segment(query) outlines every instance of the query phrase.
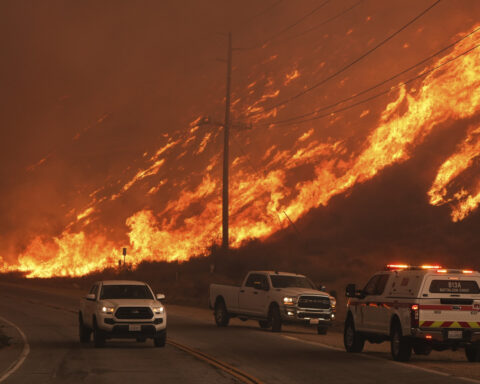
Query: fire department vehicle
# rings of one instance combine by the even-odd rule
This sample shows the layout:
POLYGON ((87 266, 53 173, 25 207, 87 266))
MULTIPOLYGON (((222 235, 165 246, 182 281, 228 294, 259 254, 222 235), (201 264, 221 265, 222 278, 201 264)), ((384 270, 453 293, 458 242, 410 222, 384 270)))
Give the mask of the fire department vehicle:
POLYGON ((344 332, 344 344, 347 352, 361 352, 365 342, 378 343, 390 340, 393 359, 399 361, 409 361, 413 349, 416 354, 428 355, 432 349, 439 351, 450 349, 464 348, 467 359, 471 362, 480 362, 480 272, 464 269, 446 269, 439 266, 428 266, 388 265, 384 271, 374 274, 363 289, 357 290, 354 284, 348 284, 346 291, 348 301, 344 332))

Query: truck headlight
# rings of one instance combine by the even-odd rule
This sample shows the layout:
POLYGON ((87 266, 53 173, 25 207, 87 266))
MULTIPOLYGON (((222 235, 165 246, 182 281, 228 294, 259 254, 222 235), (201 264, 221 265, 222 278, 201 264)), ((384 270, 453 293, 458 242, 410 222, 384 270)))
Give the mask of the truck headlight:
POLYGON ((104 306, 102 308, 102 312, 105 313, 109 314, 113 314, 114 310, 114 307, 104 306))
POLYGON ((158 307, 154 307, 153 310, 154 314, 163 314, 164 312, 164 307, 162 306, 158 307))
POLYGON ((331 307, 334 311, 336 308, 336 299, 333 297, 331 297, 330 299, 331 305, 331 307))
POLYGON ((296 301, 296 297, 287 296, 283 298, 283 301, 284 305, 294 305, 296 301))

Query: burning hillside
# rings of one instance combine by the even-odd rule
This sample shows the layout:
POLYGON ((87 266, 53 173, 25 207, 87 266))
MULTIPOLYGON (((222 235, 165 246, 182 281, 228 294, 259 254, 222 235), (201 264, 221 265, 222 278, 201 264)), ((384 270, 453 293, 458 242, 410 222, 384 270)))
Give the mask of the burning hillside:
MULTIPOLYGON (((434 171, 435 177, 426 188, 425 199, 433 206, 449 205, 452 222, 458 222, 475 213, 480 202, 480 181, 478 177, 478 161, 480 154, 480 132, 477 120, 480 107, 480 18, 461 25, 453 22, 430 44, 426 29, 439 28, 440 12, 449 12, 441 2, 424 15, 418 6, 402 13, 403 20, 395 19, 395 24, 408 40, 392 40, 395 50, 373 55, 352 70, 339 73, 338 69, 355 62, 385 37, 397 35, 380 19, 392 10, 373 1, 353 7, 344 23, 322 25, 319 47, 333 49, 330 61, 309 46, 302 36, 293 39, 302 29, 285 32, 285 41, 268 41, 258 48, 238 52, 238 65, 233 71, 235 89, 232 100, 233 126, 230 196, 231 246, 239 247, 249 239, 265 239, 301 219, 314 208, 328 205, 331 199, 379 176, 387 167, 405 162, 415 156, 417 148, 438 130, 455 130, 455 137, 460 137, 453 150, 434 171), (408 59, 405 53, 414 44, 418 50, 408 59), (403 33, 402 26, 409 20, 414 20, 403 33), (244 129, 245 122, 252 123, 252 129, 244 129), (310 84, 323 85, 314 91, 310 84), (247 67, 247 61, 252 59, 257 62, 247 67), (374 31, 378 38, 368 37, 374 31)), ((157 146, 145 141, 127 166, 110 166, 107 177, 80 191, 82 197, 61 209, 59 224, 47 231, 39 225, 28 235, 28 242, 9 250, 0 261, 2 271, 21 270, 33 277, 74 276, 117 265, 123 247, 127 247, 135 263, 145 260, 185 260, 204 252, 221 238, 221 171, 223 130, 220 124, 207 123, 196 107, 182 126, 162 133, 157 146)), ((220 87, 224 69, 216 69, 217 78, 210 77, 201 83, 212 97, 208 110, 222 110, 223 99, 209 87, 220 87)), ((322 15, 312 15, 311 25, 352 7, 353 1, 322 8, 322 15)), ((47 166, 56 160, 46 157, 28 167, 26 173, 49 172, 47 166)), ((113 116, 105 114, 91 126, 106 124, 113 116)), ((283 20, 288 20, 289 6, 285 5, 283 20)), ((75 135, 76 139, 90 133, 86 130, 75 135)), ((49 220, 48 215, 40 215, 42 220, 49 220)))

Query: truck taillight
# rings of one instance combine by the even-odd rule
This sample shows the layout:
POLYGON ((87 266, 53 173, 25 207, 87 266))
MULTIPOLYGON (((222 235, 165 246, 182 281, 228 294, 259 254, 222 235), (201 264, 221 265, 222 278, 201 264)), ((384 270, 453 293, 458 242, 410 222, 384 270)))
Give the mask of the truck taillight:
POLYGON ((418 328, 419 324, 419 305, 417 304, 413 304, 410 309, 411 321, 411 328, 418 328))

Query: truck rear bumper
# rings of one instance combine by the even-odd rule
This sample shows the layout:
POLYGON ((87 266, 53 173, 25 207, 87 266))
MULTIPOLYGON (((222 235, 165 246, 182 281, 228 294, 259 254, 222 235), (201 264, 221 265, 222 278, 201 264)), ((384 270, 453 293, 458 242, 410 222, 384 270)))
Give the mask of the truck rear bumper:
POLYGON ((480 329, 463 328, 459 329, 443 328, 413 328, 411 334, 413 338, 423 340, 427 342, 444 344, 448 345, 461 344, 480 343, 480 329))

